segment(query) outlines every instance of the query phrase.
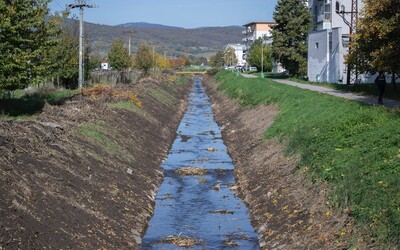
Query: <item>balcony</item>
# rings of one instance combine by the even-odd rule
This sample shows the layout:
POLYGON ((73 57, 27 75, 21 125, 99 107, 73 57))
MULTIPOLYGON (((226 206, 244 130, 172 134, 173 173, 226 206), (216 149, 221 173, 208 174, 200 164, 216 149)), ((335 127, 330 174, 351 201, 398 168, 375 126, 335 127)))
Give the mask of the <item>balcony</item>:
POLYGON ((247 42, 248 40, 248 38, 243 38, 242 40, 243 42, 247 42))
POLYGON ((325 13, 324 13, 317 16, 317 21, 318 23, 326 21, 330 21, 331 17, 331 13, 327 13, 329 12, 325 13))
POLYGON ((243 30, 242 33, 243 35, 247 35, 247 30, 243 30))

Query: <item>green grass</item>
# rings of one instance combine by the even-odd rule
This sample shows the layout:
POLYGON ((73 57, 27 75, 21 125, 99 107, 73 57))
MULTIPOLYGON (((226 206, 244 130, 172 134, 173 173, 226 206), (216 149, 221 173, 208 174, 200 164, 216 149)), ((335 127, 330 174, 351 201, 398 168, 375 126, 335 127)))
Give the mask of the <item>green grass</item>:
POLYGON ((79 92, 76 90, 63 90, 61 91, 52 91, 44 93, 24 94, 20 91, 15 91, 11 96, 11 98, 4 98, 0 99, 0 119, 23 119, 28 118, 36 114, 41 111, 46 101, 50 104, 55 105, 62 104, 62 102, 79 92))
MULTIPOLYGON (((128 154, 121 148, 116 144, 110 140, 110 139, 106 134, 105 128, 98 124, 89 123, 85 123, 85 124, 80 125, 78 129, 78 132, 83 135, 90 139, 94 144, 100 146, 106 152, 112 155, 113 155, 124 158, 128 158, 129 154, 128 154)), ((99 157, 102 158, 101 154, 99 157)))
POLYGON ((152 96, 153 97, 158 101, 165 104, 170 106, 173 105, 174 102, 170 95, 166 92, 162 90, 151 89, 147 91, 148 95, 152 96))
POLYGON ((299 167, 308 169, 310 178, 327 181, 331 187, 330 198, 332 204, 339 209, 350 209, 352 216, 368 241, 373 242, 378 242, 383 246, 390 244, 399 246, 400 236, 400 114, 397 110, 392 111, 379 107, 374 107, 330 96, 275 83, 269 79, 250 79, 240 78, 225 72, 220 72, 216 77, 217 81, 222 83, 218 89, 225 91, 229 96, 239 99, 242 106, 253 106, 265 103, 276 103, 279 107, 280 112, 275 122, 265 134, 265 138, 277 138, 288 142, 288 153, 294 153, 302 155, 299 167))
POLYGON ((177 85, 183 85, 187 83, 188 81, 187 77, 186 79, 185 76, 178 76, 180 75, 176 76, 175 81, 177 85))
POLYGON ((108 103, 107 105, 110 107, 115 108, 119 108, 131 110, 134 110, 138 112, 142 112, 142 109, 136 105, 131 102, 119 102, 117 103, 108 103))

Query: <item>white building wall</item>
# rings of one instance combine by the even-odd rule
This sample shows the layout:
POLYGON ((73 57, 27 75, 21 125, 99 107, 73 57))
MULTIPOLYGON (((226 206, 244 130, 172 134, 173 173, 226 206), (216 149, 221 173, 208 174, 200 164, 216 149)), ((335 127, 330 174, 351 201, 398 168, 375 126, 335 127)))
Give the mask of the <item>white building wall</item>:
POLYGON ((325 82, 328 80, 329 70, 329 61, 327 56, 328 50, 328 34, 327 30, 318 31, 313 33, 309 35, 308 40, 308 77, 309 81, 314 82, 325 82))
POLYGON ((344 60, 344 54, 347 54, 347 49, 343 47, 342 32, 342 28, 334 28, 331 32, 331 44, 330 57, 331 55, 330 63, 331 67, 330 74, 329 78, 327 82, 338 83, 342 83, 345 78, 344 69, 345 69, 344 60))
MULTIPOLYGON (((308 76, 310 81, 317 81, 317 75, 320 82, 342 83, 346 83, 346 73, 347 68, 344 63, 344 59, 348 52, 347 44, 350 31, 349 27, 340 15, 336 13, 336 3, 339 3, 339 10, 351 11, 352 0, 309 0, 309 8, 313 16, 314 28, 309 35, 309 43, 308 70, 308 76), (315 45, 316 43, 320 44, 318 50, 315 45), (323 51, 321 48, 327 49, 323 51)), ((345 14, 346 20, 350 20, 350 14, 345 14)), ((363 5, 360 0, 359 1, 359 11, 363 5)))
POLYGON ((225 51, 229 48, 233 48, 235 50, 235 54, 238 61, 237 65, 238 65, 242 66, 246 64, 246 60, 245 62, 243 55, 244 55, 244 46, 246 45, 238 44, 230 44, 226 47, 225 51))

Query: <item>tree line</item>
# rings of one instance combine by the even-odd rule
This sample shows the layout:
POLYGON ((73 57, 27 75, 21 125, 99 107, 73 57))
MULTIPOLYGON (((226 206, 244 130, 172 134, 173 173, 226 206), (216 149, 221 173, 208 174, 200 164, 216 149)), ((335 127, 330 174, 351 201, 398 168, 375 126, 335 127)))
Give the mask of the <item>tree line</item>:
MULTIPOLYGON (((8 92, 25 88, 31 85, 41 83, 50 78, 54 79, 66 88, 76 88, 78 80, 79 49, 79 25, 77 20, 67 23, 70 25, 65 25, 65 21, 70 13, 67 11, 50 13, 49 4, 52 0, 18 0, 14 1, 0 0, 0 92, 8 92)), ((93 53, 94 49, 89 40, 85 38, 84 64, 85 79, 89 79, 89 73, 96 68, 100 68, 101 62, 107 60, 111 67, 119 72, 132 68, 136 68, 142 70, 147 74, 150 68, 165 69, 190 64, 190 59, 185 57, 170 59, 164 57, 152 49, 150 45, 143 43, 135 56, 130 56, 128 50, 121 39, 116 39, 108 53, 107 58, 102 57, 97 53, 93 53)))

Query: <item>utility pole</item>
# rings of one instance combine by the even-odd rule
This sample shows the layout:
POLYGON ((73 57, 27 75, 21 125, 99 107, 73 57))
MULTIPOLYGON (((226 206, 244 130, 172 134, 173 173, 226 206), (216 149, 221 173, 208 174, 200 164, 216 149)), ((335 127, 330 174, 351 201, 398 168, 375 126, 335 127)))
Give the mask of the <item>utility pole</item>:
POLYGON ((83 9, 86 8, 94 8, 97 6, 87 4, 85 0, 76 0, 76 3, 67 5, 67 7, 72 9, 77 8, 81 9, 80 10, 80 26, 79 45, 79 76, 78 85, 79 89, 81 89, 83 85, 84 80, 83 79, 83 40, 84 36, 83 29, 83 9))
POLYGON ((128 31, 124 31, 123 33, 128 35, 129 41, 128 39, 128 44, 129 56, 131 56, 131 35, 132 37, 135 32, 136 34, 136 31, 132 30, 126 30, 128 31))
MULTIPOLYGON (((345 23, 345 24, 349 26, 349 46, 353 38, 352 37, 350 37, 356 33, 357 22, 358 18, 358 0, 351 0, 351 11, 346 11, 344 5, 340 5, 339 1, 336 1, 336 13, 342 18, 345 23), (350 21, 346 19, 346 15, 350 15, 350 21)), ((347 75, 346 84, 348 85, 352 83, 357 83, 358 79, 358 74, 357 65, 353 65, 350 63, 348 63, 347 68, 347 75)), ((349 55, 354 52, 350 45, 348 48, 348 53, 349 55)))

